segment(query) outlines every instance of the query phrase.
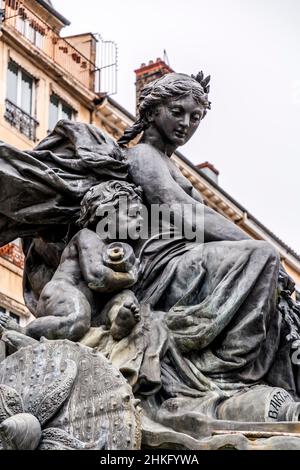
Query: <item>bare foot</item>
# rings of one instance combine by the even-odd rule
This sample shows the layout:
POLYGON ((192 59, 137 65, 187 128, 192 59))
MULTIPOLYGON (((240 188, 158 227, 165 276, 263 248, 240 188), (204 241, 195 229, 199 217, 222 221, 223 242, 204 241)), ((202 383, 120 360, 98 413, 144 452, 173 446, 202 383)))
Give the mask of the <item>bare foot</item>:
POLYGON ((119 308, 118 312, 113 321, 111 325, 110 331, 112 336, 115 340, 120 340, 125 337, 128 336, 138 321, 140 321, 140 310, 137 302, 133 301, 125 301, 123 305, 119 308))

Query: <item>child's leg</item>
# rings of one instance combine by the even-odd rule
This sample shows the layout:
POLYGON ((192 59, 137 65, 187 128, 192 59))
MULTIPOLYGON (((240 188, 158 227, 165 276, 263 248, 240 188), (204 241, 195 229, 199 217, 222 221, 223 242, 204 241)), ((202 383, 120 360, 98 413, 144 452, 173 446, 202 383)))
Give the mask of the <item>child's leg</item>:
POLYGON ((133 303, 129 301, 124 303, 120 308, 116 316, 111 325, 110 331, 112 336, 115 340, 119 340, 129 335, 138 321, 140 320, 139 308, 133 303))
POLYGON ((70 285, 65 281, 51 281, 46 285, 41 294, 38 304, 37 310, 38 318, 28 325, 25 332, 30 336, 37 339, 43 336, 49 339, 68 339, 74 341, 81 339, 90 327, 91 317, 91 307, 85 296, 78 287, 70 285))

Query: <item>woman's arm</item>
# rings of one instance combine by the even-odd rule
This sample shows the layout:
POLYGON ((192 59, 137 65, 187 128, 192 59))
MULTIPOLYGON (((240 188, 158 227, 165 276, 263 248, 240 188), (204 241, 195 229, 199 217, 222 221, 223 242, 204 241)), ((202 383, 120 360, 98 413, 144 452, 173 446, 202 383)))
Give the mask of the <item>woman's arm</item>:
POLYGON ((147 144, 140 144, 128 150, 127 155, 129 166, 129 173, 134 183, 141 186, 148 204, 166 204, 171 207, 179 204, 184 215, 184 222, 186 229, 194 231, 196 226, 201 228, 204 232, 204 242, 228 240, 233 241, 244 240, 249 238, 242 230, 230 221, 210 208, 196 201, 184 191, 181 187, 172 177, 167 164, 164 160, 163 155, 153 147, 147 144), (186 205, 195 209, 197 208, 197 223, 195 224, 192 217, 183 210, 186 205))

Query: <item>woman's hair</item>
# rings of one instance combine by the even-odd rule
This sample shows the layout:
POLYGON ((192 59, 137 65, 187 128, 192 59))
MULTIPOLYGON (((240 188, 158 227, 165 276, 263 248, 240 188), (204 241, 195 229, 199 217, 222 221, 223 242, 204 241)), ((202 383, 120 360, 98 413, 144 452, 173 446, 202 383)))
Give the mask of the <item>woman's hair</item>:
POLYGON ((81 208, 80 217, 76 223, 82 227, 86 227, 95 223, 99 218, 98 214, 100 209, 104 214, 106 206, 118 208, 120 197, 124 196, 131 200, 138 198, 141 200, 142 196, 142 192, 141 188, 124 181, 111 180, 94 186, 86 193, 81 202, 81 208))
POLYGON ((139 114, 138 118, 132 126, 126 129, 123 135, 118 141, 119 145, 123 147, 149 126, 147 115, 150 110, 159 105, 166 102, 169 99, 178 99, 187 96, 191 94, 197 103, 205 107, 205 114, 207 109, 210 109, 210 103, 208 99, 210 76, 204 78, 203 72, 199 72, 197 76, 189 76, 184 74, 170 73, 152 82, 142 89, 139 101, 138 110, 139 114))

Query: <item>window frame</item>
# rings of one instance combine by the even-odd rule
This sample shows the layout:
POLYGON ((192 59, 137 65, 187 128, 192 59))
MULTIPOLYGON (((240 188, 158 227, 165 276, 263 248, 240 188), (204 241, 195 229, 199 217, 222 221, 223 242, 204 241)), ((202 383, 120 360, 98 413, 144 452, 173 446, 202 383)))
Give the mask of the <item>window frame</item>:
POLYGON ((14 64, 17 68, 17 91, 16 95, 17 97, 15 104, 8 95, 8 86, 6 86, 6 98, 18 107, 18 108, 31 117, 35 119, 36 117, 36 80, 33 76, 11 59, 10 59, 8 63, 7 70, 7 80, 8 78, 8 72, 10 63, 14 64), (31 92, 31 109, 30 114, 22 108, 22 76, 23 74, 27 75, 31 80, 32 85, 31 92))
POLYGON ((34 45, 40 49, 43 49, 43 43, 44 35, 42 34, 33 27, 28 20, 18 16, 17 18, 17 22, 16 26, 18 31, 29 41, 34 45))
POLYGON ((31 141, 37 142, 37 128, 39 124, 38 120, 36 119, 37 107, 36 97, 38 81, 35 77, 10 57, 7 65, 5 110, 4 115, 4 119, 19 132, 31 141), (27 104, 24 98, 27 96, 25 92, 26 88, 30 90, 29 112, 22 107, 22 105, 27 104), (14 88, 11 87, 11 80, 12 80, 14 88), (28 85, 28 81, 30 81, 30 86, 28 85))
POLYGON ((63 106, 70 109, 71 111, 71 116, 70 120, 76 121, 76 110, 58 95, 55 93, 51 93, 49 99, 49 103, 48 122, 48 132, 51 132, 59 121, 62 119, 65 119, 62 114, 63 112, 63 106), (50 124, 50 114, 51 100, 52 96, 56 98, 58 102, 57 109, 57 120, 53 128, 50 124))

